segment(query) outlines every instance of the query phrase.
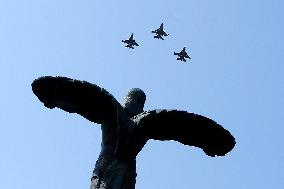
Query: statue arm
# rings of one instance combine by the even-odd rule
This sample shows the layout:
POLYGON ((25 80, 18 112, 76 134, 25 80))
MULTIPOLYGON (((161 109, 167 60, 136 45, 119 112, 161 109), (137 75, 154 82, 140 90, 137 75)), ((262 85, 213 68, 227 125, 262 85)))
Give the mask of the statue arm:
POLYGON ((235 144, 235 140, 233 136, 225 129, 220 125, 214 121, 210 119, 203 116, 192 113, 189 113, 185 111, 169 110, 152 110, 154 111, 145 112, 137 116, 135 121, 138 123, 137 128, 139 135, 147 139, 164 140, 174 140, 179 142, 185 145, 193 146, 201 148, 209 156, 215 157, 215 155, 222 156, 228 152, 232 150, 235 144))
POLYGON ((101 123, 116 116, 117 107, 120 105, 111 94, 104 89, 94 84, 89 83, 85 81, 81 81, 72 79, 65 77, 56 77, 46 76, 36 79, 32 84, 32 88, 34 93, 38 98, 46 107, 51 108, 57 107, 61 109, 70 113, 76 113, 95 123, 101 123))

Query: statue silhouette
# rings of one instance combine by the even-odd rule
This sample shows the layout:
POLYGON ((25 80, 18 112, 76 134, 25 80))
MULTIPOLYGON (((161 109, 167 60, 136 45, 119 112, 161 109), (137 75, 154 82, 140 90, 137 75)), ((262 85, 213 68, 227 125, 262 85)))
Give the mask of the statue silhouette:
POLYGON ((134 189, 136 180, 136 157, 146 143, 149 139, 160 140, 175 140, 185 145, 197 147, 201 148, 208 156, 223 156, 227 153, 232 150, 235 144, 235 139, 227 130, 212 120, 203 116, 184 111, 172 110, 161 110, 143 111, 144 104, 146 100, 146 96, 142 90, 137 88, 132 89, 125 98, 125 103, 122 105, 109 93, 104 89, 96 85, 83 81, 76 80, 65 77, 56 77, 47 76, 36 79, 32 84, 32 89, 34 93, 45 106, 52 109, 56 107, 61 109, 70 113, 76 113, 95 123, 101 124, 102 135, 101 152, 95 166, 91 180, 91 189, 134 189))

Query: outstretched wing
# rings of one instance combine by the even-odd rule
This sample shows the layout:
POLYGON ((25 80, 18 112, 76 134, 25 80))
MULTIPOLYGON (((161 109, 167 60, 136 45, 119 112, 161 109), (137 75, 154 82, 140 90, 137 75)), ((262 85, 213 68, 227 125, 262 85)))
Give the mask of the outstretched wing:
POLYGON ((128 45, 129 41, 127 38, 126 40, 122 40, 123 43, 127 43, 128 45))
POLYGON ((133 45, 138 46, 140 45, 134 40, 133 43, 133 45))
POLYGON ((169 36, 169 34, 167 34, 164 30, 162 33, 163 36, 169 36))
POLYGON ((152 30, 151 33, 157 33, 157 28, 156 30, 152 30))
POLYGON ((32 84, 32 89, 34 93, 39 99, 46 107, 51 108, 57 107, 68 112, 73 113, 77 113, 89 120, 96 123, 100 123, 106 120, 113 118, 116 114, 116 108, 121 105, 115 100, 113 96, 104 89, 96 85, 83 81, 76 80, 65 77, 56 77, 46 76, 36 79, 32 84))
POLYGON ((169 110, 152 110, 154 111, 145 112, 138 115, 135 119, 137 126, 138 133, 147 139, 164 140, 174 140, 179 142, 185 145, 193 146, 201 148, 209 156, 215 157, 215 155, 222 156, 224 155, 233 149, 235 144, 235 140, 233 136, 225 129, 214 121, 210 119, 203 116, 192 113, 189 113, 185 111, 169 110))
POLYGON ((185 56, 183 57, 191 59, 188 54, 188 53, 185 52, 185 56))

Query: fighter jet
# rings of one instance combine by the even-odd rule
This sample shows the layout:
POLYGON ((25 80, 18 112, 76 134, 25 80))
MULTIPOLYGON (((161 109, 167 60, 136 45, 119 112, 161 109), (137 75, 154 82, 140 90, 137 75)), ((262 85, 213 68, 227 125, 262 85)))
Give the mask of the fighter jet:
POLYGON ((158 29, 150 31, 153 33, 155 33, 154 39, 155 38, 164 40, 163 36, 167 36, 170 35, 166 33, 163 29, 163 22, 158 29))
POLYGON ((132 33, 129 39, 125 40, 122 40, 122 42, 128 44, 124 47, 134 49, 133 45, 134 46, 139 46, 135 40, 133 38, 133 33, 132 33))
POLYGON ((185 58, 191 59, 187 53, 186 51, 186 47, 182 47, 184 48, 178 53, 174 52, 175 53, 173 54, 178 56, 177 59, 178 60, 186 62, 186 59, 185 58))

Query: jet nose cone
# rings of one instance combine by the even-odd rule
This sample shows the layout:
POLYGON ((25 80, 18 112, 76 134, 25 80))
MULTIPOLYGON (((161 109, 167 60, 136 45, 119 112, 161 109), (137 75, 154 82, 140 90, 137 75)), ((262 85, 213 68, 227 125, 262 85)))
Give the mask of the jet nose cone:
POLYGON ((55 78, 50 76, 44 76, 46 77, 41 77, 33 81, 32 85, 31 83, 33 93, 37 96, 40 101, 43 102, 46 107, 50 108, 54 108, 54 107, 51 102, 55 95, 55 91, 56 87, 55 78))

